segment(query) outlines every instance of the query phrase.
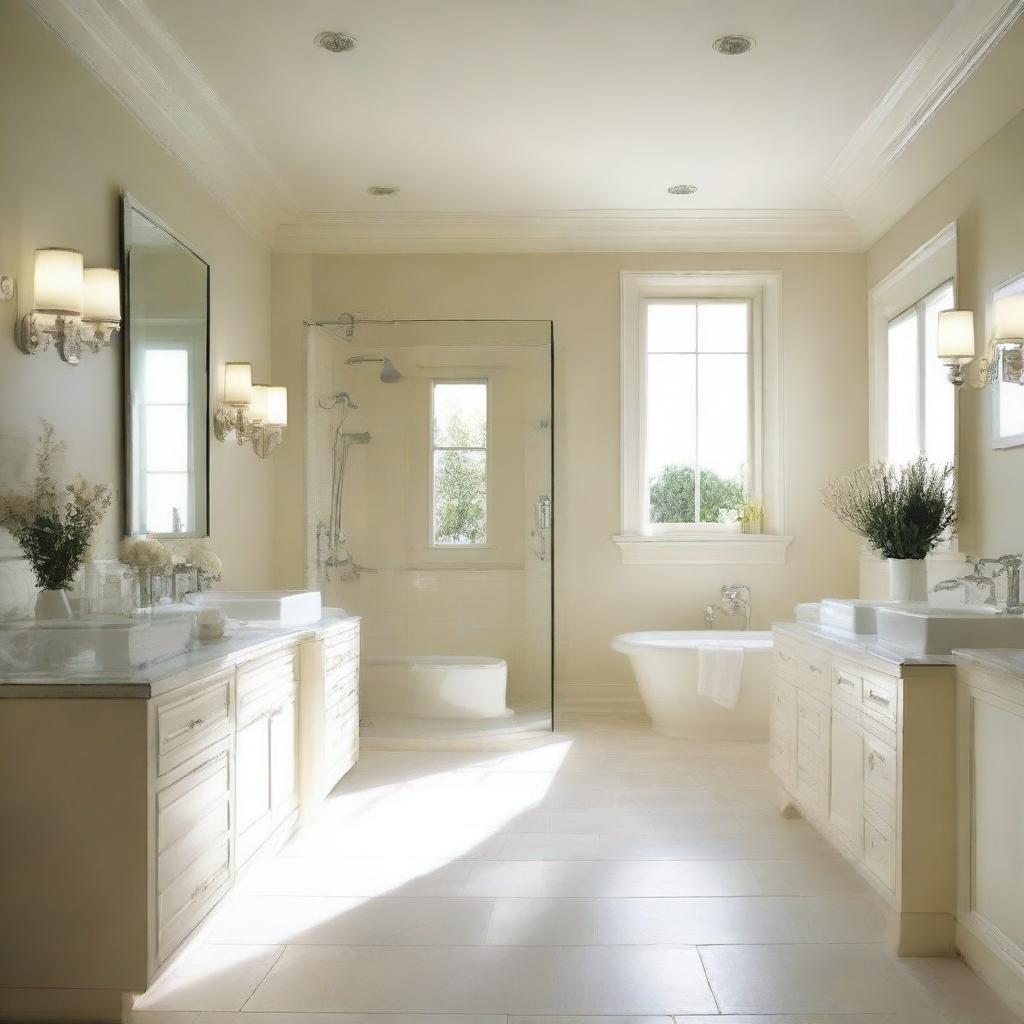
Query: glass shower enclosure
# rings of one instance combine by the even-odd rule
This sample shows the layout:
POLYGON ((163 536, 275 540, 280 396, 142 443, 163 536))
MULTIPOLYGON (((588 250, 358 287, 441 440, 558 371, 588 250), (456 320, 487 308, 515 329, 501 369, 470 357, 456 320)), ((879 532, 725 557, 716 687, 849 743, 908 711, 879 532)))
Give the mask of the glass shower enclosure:
POLYGON ((361 713, 364 736, 381 738, 508 735, 551 729, 553 700, 553 521, 552 324, 548 321, 448 320, 371 320, 348 316, 307 325, 307 584, 323 591, 325 604, 362 616, 361 713))

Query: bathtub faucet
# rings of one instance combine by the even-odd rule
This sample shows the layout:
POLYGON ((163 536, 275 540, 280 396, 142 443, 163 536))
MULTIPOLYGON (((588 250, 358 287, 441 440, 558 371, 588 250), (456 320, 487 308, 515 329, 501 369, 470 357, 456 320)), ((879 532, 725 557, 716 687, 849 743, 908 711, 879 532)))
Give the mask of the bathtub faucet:
POLYGON ((706 625, 710 628, 714 627, 715 614, 720 611, 729 616, 743 615, 746 630, 751 629, 751 591, 748 586, 741 584, 728 584, 721 587, 721 600, 718 606, 706 605, 704 618, 706 625))

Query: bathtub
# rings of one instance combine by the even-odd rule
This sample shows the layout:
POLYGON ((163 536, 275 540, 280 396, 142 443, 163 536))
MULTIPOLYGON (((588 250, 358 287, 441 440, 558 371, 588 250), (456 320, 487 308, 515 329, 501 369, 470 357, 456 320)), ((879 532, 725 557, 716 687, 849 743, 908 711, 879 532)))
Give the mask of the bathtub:
POLYGON ((613 649, 629 657, 645 708, 656 732, 675 738, 767 740, 770 702, 773 638, 770 631, 718 631, 637 632, 617 636, 612 643, 613 649), (698 672, 698 649, 703 645, 741 646, 745 650, 740 697, 735 709, 727 709, 697 694, 698 672))
POLYGON ((514 714, 506 705, 507 663, 499 658, 468 656, 393 656, 364 658, 361 664, 360 701, 365 713, 431 719, 485 719, 510 717, 514 714))

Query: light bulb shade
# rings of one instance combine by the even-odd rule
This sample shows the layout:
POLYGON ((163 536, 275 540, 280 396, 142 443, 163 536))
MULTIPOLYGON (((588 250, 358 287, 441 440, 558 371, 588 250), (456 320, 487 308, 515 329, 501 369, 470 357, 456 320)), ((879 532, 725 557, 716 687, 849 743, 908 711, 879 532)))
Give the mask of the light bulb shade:
POLYGON ((82 253, 74 250, 59 248, 36 249, 34 269, 34 309, 41 312, 76 316, 81 315, 83 308, 84 278, 82 253))
POLYGON ((89 268, 84 271, 84 289, 82 315, 83 320, 92 322, 119 323, 121 319, 120 282, 119 272, 115 269, 107 268, 89 268))
POLYGON ((283 427, 287 425, 287 388, 283 386, 270 386, 268 389, 266 422, 270 425, 283 427))
POLYGON ((253 384, 251 388, 251 400, 249 412, 250 418, 253 422, 261 423, 266 422, 268 413, 268 393, 270 389, 267 385, 259 384, 253 384))
POLYGON ((975 355, 974 316, 973 311, 963 310, 949 310, 938 313, 937 344, 937 354, 940 359, 973 359, 975 355))
POLYGON ((251 371, 251 364, 247 362, 229 362, 225 364, 224 387, 224 402, 229 405, 236 406, 246 406, 251 404, 253 397, 253 389, 251 371))
POLYGON ((1015 294, 997 300, 995 304, 995 325, 994 342, 1019 342, 1024 341, 1024 294, 1015 294))

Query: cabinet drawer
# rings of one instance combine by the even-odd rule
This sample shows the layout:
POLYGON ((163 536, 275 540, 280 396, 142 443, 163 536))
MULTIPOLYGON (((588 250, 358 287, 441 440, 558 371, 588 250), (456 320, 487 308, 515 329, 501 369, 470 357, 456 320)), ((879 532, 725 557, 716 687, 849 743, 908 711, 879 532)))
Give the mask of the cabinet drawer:
POLYGON ((325 702, 330 706, 336 700, 356 693, 358 689, 358 661, 352 661, 342 670, 328 674, 325 686, 325 702))
POLYGON ((231 729, 232 692, 233 670, 228 670, 202 682, 199 688, 191 689, 186 695, 168 701, 157 708, 156 723, 158 754, 158 775, 162 775, 228 735, 231 729))
POLYGON ((225 746, 210 759, 156 793, 156 828, 158 857, 162 855, 188 836, 211 811, 221 809, 230 802, 231 787, 229 753, 225 746))
POLYGON ((773 730, 770 742, 770 766, 775 775, 787 786, 793 786, 795 782, 796 760, 796 738, 790 730, 773 730))
POLYGON ((230 838, 225 838, 197 859, 190 868, 157 896, 157 908, 158 962, 165 960, 203 920, 226 889, 231 879, 230 838))
POLYGON ((865 792, 874 793, 893 806, 896 804, 897 782, 896 751, 871 734, 864 732, 864 780, 865 792))
POLYGON ((797 721, 798 750, 802 753, 806 751, 812 753, 819 760, 825 759, 828 753, 829 711, 816 701, 801 693, 798 698, 797 721))
POLYGON ((830 657, 828 653, 817 648, 796 643, 788 639, 776 638, 776 646, 775 655, 778 672, 801 687, 827 692, 829 684, 830 657))
POLYGON ((828 784, 826 772, 819 763, 802 761, 798 766, 797 777, 797 792, 802 802, 820 814, 826 813, 828 784))
POLYGON ((239 713, 253 700, 257 700, 264 691, 274 688, 284 683, 292 683, 298 681, 297 648, 293 646, 240 665, 237 671, 237 694, 239 713))
POLYGON ((890 891, 895 889, 896 856, 895 851, 895 835, 892 829, 886 826, 877 825, 865 818, 864 825, 864 864, 890 891))
POLYGON ((897 716, 897 682, 895 678, 872 673, 863 677, 862 707, 868 712, 891 725, 895 725, 897 716))
POLYGON ((861 674, 854 668, 841 664, 833 665, 832 674, 832 693, 833 697, 853 706, 860 706, 862 701, 863 681, 861 674))

